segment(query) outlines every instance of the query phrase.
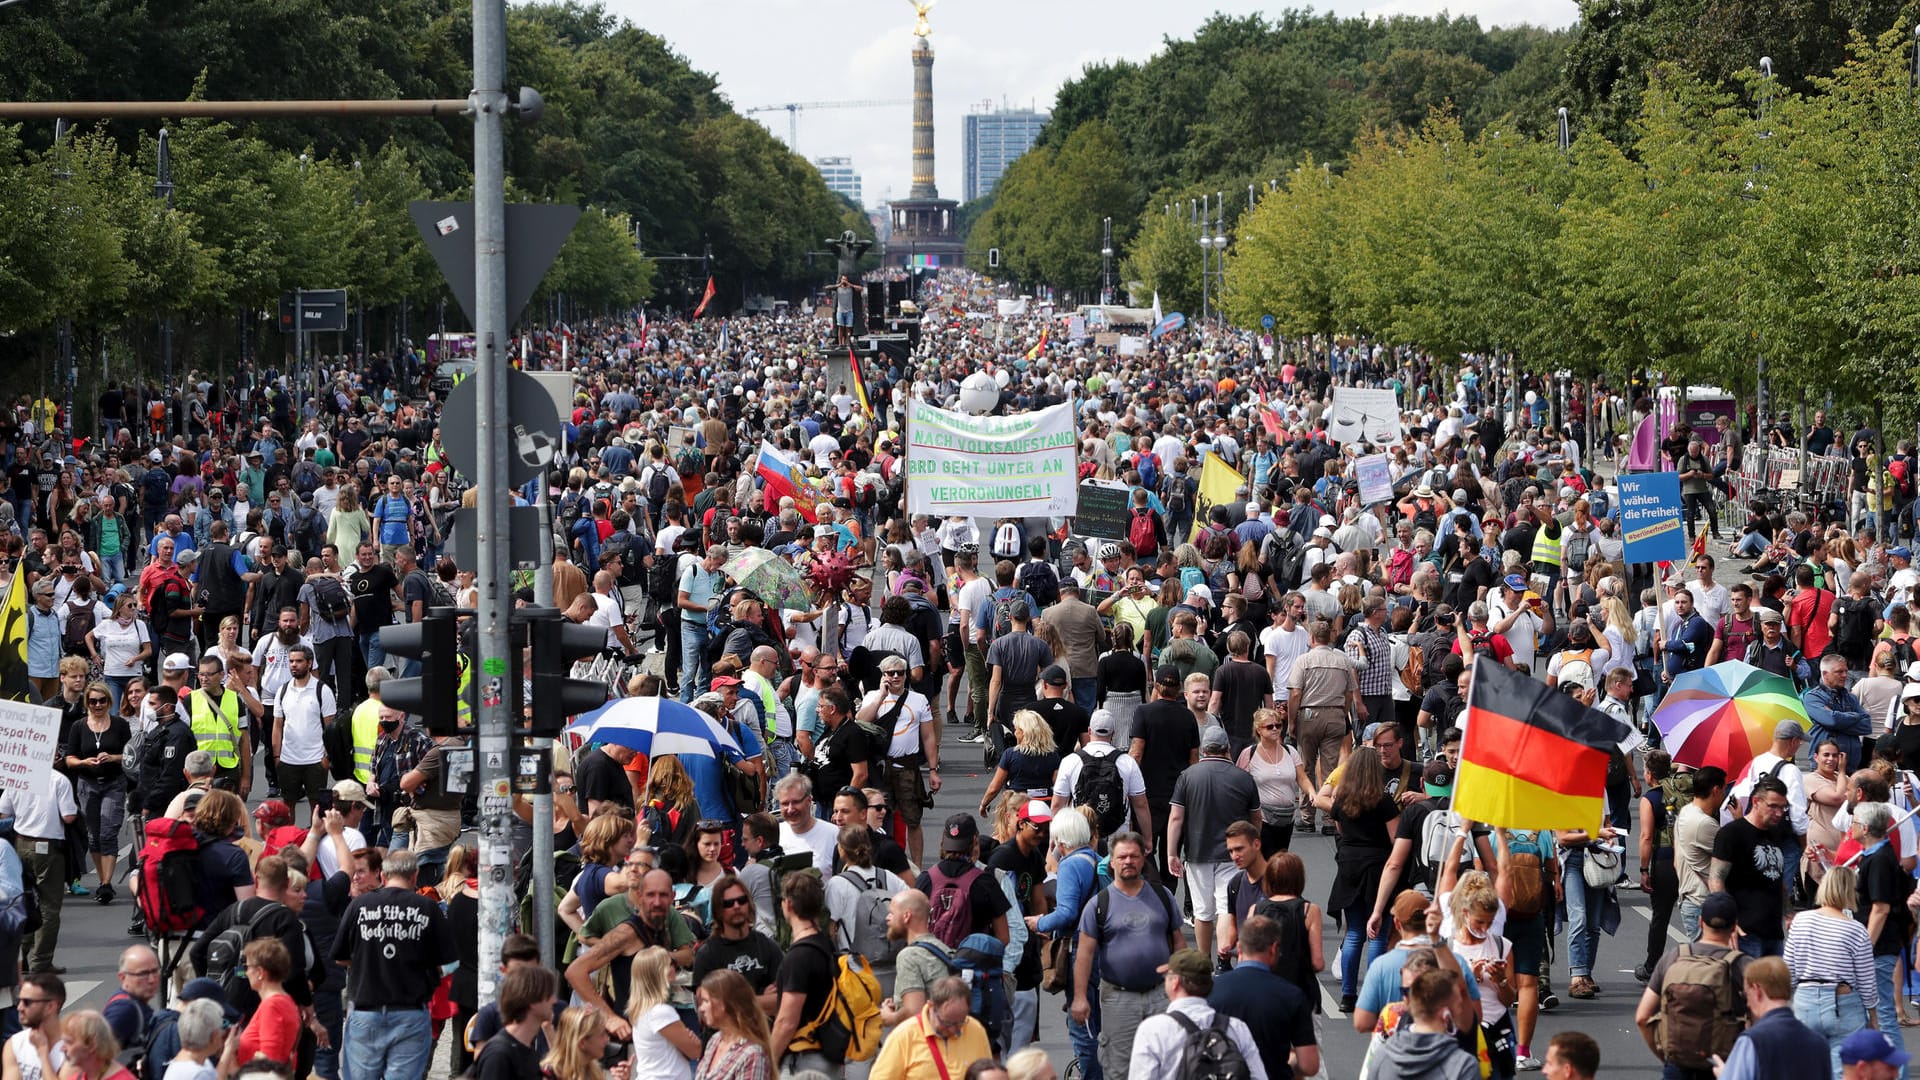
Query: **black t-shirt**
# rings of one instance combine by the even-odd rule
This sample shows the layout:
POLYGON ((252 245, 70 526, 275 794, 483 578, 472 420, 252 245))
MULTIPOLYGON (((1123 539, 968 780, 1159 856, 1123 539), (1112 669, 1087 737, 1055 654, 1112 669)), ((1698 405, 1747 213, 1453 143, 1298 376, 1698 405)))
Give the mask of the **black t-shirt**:
POLYGON ((801 1016, 804 1022, 819 1015, 831 991, 836 975, 836 960, 826 935, 817 933, 795 941, 781 961, 777 977, 777 984, 782 994, 795 993, 802 995, 801 1016))
POLYGON ((1891 842, 1887 842, 1860 860, 1859 899, 1854 910, 1855 917, 1866 926, 1874 904, 1887 903, 1890 907, 1886 926, 1873 946, 1873 956, 1900 955, 1909 918, 1906 900, 1913 888, 1913 877, 1901 870, 1898 853, 1891 842))
POLYGON ((586 805, 595 800, 617 804, 631 813, 634 809, 633 791, 624 768, 601 749, 597 748, 587 754, 577 763, 575 772, 576 796, 586 805))
POLYGON ((542 1075, 539 1055, 534 1047, 520 1042, 509 1031, 501 1030, 483 1045, 476 1059, 475 1074, 478 1080, 539 1080, 542 1075))
POLYGON ((391 596, 398 579, 389 565, 377 562, 372 568, 356 570, 349 580, 348 585, 353 598, 355 627, 358 632, 366 633, 389 624, 392 610, 391 596))
MULTIPOLYGON (((911 868, 901 846, 884 833, 869 828, 872 857, 872 866, 892 872, 904 880, 911 868)), ((831 869, 835 875, 841 872, 846 868, 837 845, 833 854, 831 869)))
POLYGON ((402 583, 402 621, 413 621, 414 604, 418 602, 423 605, 421 609, 423 613, 435 605, 435 596, 429 577, 423 570, 415 569, 407 574, 402 583))
POLYGON ((1220 715, 1222 724, 1230 737, 1238 743, 1253 742, 1252 716, 1272 692, 1272 681, 1262 664, 1230 659, 1214 672, 1213 686, 1222 696, 1220 715))
POLYGON ((443 967, 459 958, 450 923, 438 904, 425 897, 396 886, 387 886, 354 899, 343 914, 331 959, 349 964, 347 1001, 354 1007, 364 1009, 387 1007, 411 1008, 426 1007, 439 983, 443 967))
POLYGON ((1735 899, 1738 911, 1737 924, 1743 932, 1762 939, 1777 940, 1784 938, 1782 878, 1785 862, 1783 852, 1774 840, 1743 817, 1721 827, 1715 839, 1712 852, 1713 860, 1728 862, 1729 868, 1724 889, 1735 899))
POLYGON ((692 982, 697 987, 709 972, 723 969, 736 971, 746 979, 756 995, 765 991, 773 982, 783 967, 783 953, 775 942, 759 931, 751 929, 744 939, 732 940, 719 933, 712 934, 696 951, 692 969, 692 982))
MULTIPOLYGON (((1046 878, 1046 853, 1043 849, 1030 856, 1023 853, 1018 842, 1007 842, 997 846, 986 862, 990 869, 1008 871, 1014 883, 1015 897, 1020 909, 1020 915, 1036 914, 1035 895, 1043 889, 1046 878)), ((1040 935, 1029 935, 1015 972, 1016 989, 1025 990, 1037 988, 1041 972, 1040 935)))
MULTIPOLYGON (((1169 802, 1180 773, 1187 768, 1199 746, 1199 729, 1193 715, 1183 700, 1156 700, 1140 708, 1134 717, 1132 737, 1146 742, 1140 765, 1148 802, 1163 805, 1169 802)), ((1155 814, 1156 824, 1163 816, 1155 814)))
POLYGON ((850 785, 855 765, 869 761, 875 754, 868 736, 858 723, 848 718, 830 733, 824 743, 825 762, 816 766, 814 781, 815 793, 830 803, 834 793, 850 785))
POLYGON ((1056 748, 1065 753, 1079 746, 1081 737, 1088 730, 1089 714, 1068 698, 1051 699, 1043 698, 1029 707, 1043 718, 1050 727, 1056 748))
POLYGON ((1458 572, 1459 582, 1452 581, 1453 575, 1449 575, 1446 597, 1448 603, 1461 611, 1479 598, 1481 588, 1490 588, 1495 584, 1496 576, 1493 565, 1483 558, 1477 558, 1458 572))

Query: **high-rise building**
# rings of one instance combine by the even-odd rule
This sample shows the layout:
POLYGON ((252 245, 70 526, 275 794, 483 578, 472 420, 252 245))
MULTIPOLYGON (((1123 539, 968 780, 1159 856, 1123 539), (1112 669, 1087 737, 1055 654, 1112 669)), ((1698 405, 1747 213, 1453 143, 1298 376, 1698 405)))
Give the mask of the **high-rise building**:
POLYGON ((972 112, 964 117, 964 200, 970 202, 991 193, 1009 165, 1031 147, 1050 118, 1049 114, 1036 112, 1030 109, 1000 110, 972 112))
POLYGON ((854 168, 850 157, 816 157, 814 163, 829 189, 850 199, 858 206, 864 206, 861 176, 854 168))

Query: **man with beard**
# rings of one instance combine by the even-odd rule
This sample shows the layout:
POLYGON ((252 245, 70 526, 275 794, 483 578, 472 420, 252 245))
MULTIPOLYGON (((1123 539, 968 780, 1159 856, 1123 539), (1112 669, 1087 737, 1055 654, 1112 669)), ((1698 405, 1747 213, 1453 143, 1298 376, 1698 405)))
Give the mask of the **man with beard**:
POLYGON ((709 972, 722 969, 736 971, 744 977, 752 988, 762 1011, 770 1013, 777 1007, 779 992, 774 980, 784 955, 775 942, 755 927, 756 909, 749 887, 738 876, 727 874, 716 880, 709 889, 715 930, 695 952, 691 974, 693 985, 698 986, 709 972))
POLYGON ((273 707, 272 748, 278 767, 283 797, 295 809, 302 800, 315 801, 328 784, 328 766, 324 746, 324 731, 334 723, 338 704, 332 690, 312 672, 312 648, 305 644, 295 644, 289 654, 291 676, 275 698, 273 707))
POLYGON ((301 632, 298 606, 276 608, 277 621, 273 632, 262 637, 254 647, 252 661, 256 682, 256 693, 266 710, 259 718, 252 733, 251 745, 267 749, 266 774, 269 784, 269 797, 280 797, 281 785, 277 770, 278 752, 274 748, 275 740, 265 737, 273 728, 277 711, 273 704, 292 676, 290 660, 293 648, 305 646, 312 656, 313 641, 301 632))
POLYGON ((649 947, 658 946, 669 951, 677 967, 690 967, 696 957, 689 933, 687 943, 675 949, 672 943, 676 937, 672 921, 679 918, 672 910, 674 891, 673 879, 665 870, 652 870, 639 877, 636 889, 629 891, 627 900, 639 899, 625 919, 610 929, 566 968, 566 980, 585 1004, 609 1014, 608 1031, 615 1039, 625 1041, 631 1036, 631 1026, 625 1018, 632 957, 649 947), (595 986, 597 971, 612 967, 614 1000, 609 1002, 595 986))

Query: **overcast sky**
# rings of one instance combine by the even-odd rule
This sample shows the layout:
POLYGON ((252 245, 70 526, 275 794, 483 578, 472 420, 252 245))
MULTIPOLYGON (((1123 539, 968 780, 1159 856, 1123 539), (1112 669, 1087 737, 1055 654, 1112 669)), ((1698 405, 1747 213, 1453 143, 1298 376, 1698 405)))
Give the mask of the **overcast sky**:
MULTIPOLYGON (((679 0, 608 0, 610 11, 660 35, 697 69, 717 76, 720 89, 738 109, 791 102, 898 101, 887 107, 801 111, 796 150, 807 157, 849 156, 862 176, 867 205, 907 195, 910 182, 911 60, 913 13, 909 0, 746 0, 728 4, 679 0)), ((962 117, 987 103, 1048 111, 1059 87, 1093 61, 1117 58, 1144 60, 1158 51, 1165 37, 1188 38, 1211 10, 1236 14, 1277 11, 1274 5, 1232 0, 1193 4, 1145 0, 946 0, 932 10, 937 181, 942 197, 962 198, 962 117)), ((1383 0, 1335 0, 1319 6, 1341 15, 1436 14, 1443 11, 1476 16, 1483 25, 1570 25, 1578 18, 1574 0, 1383 0)), ((757 114, 783 142, 788 136, 788 112, 757 114)))

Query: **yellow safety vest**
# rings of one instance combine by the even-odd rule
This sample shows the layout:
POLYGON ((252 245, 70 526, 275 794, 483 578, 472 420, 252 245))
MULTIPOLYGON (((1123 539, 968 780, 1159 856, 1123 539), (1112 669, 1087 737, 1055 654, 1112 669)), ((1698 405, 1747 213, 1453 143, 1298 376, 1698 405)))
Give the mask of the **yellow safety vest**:
POLYGON ((216 714, 205 691, 197 690, 190 695, 191 729, 200 748, 210 753, 219 769, 232 769, 240 764, 237 751, 241 735, 240 716, 240 693, 226 692, 216 714))
POLYGON ((1561 539, 1549 537, 1544 526, 1536 530, 1532 546, 1531 561, 1535 566, 1550 565, 1557 567, 1563 564, 1561 539))
MULTIPOLYGON (((471 728, 473 724, 473 716, 471 663, 465 652, 459 652, 456 658, 456 664, 459 674, 457 696, 456 722, 459 728, 471 728)), ((517 724, 521 718, 515 717, 513 721, 517 724)))
POLYGON ((379 730, 379 718, 382 706, 378 700, 370 699, 362 702, 355 708, 350 721, 354 771, 354 776, 363 786, 371 782, 373 757, 379 730))

